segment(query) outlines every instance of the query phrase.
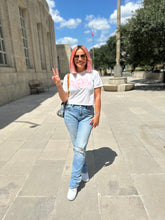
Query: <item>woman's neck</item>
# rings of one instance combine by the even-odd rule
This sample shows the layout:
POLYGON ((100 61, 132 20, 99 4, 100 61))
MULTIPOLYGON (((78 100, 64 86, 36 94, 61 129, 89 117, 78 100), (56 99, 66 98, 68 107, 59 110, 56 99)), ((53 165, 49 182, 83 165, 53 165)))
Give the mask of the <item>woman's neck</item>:
POLYGON ((79 73, 85 71, 85 68, 77 68, 77 72, 79 73))

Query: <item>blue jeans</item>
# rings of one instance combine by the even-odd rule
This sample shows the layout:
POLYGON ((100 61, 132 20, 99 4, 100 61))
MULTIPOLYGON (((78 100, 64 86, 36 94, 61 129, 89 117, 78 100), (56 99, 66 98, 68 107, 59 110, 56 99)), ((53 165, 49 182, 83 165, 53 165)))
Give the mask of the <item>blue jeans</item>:
POLYGON ((94 117, 94 110, 93 106, 82 106, 67 104, 65 109, 64 120, 70 134, 71 139, 73 144, 74 154, 72 166, 72 172, 71 176, 70 185, 69 183, 70 188, 74 188, 78 187, 80 182, 81 182, 81 172, 86 173, 87 171, 87 165, 85 160, 86 152, 86 148, 90 135, 92 127, 92 124, 90 124, 91 119, 94 117))

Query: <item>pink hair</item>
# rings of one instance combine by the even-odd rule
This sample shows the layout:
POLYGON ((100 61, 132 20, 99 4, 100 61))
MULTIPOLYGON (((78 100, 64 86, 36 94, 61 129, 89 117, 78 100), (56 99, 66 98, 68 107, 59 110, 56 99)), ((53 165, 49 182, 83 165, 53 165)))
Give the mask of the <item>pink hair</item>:
POLYGON ((92 61, 89 53, 86 47, 84 46, 77 46, 73 48, 70 59, 70 71, 73 73, 77 73, 74 61, 74 56, 77 50, 79 49, 83 49, 87 57, 87 65, 86 70, 87 72, 91 72, 92 70, 92 61))

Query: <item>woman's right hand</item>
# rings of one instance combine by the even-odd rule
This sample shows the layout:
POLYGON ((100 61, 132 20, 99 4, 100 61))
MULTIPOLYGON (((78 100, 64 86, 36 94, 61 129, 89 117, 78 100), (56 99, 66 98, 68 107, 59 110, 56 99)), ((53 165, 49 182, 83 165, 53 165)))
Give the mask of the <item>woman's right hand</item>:
POLYGON ((52 79, 58 88, 59 85, 61 85, 61 81, 59 75, 58 68, 56 68, 56 73, 53 67, 52 69, 54 76, 52 76, 52 79))

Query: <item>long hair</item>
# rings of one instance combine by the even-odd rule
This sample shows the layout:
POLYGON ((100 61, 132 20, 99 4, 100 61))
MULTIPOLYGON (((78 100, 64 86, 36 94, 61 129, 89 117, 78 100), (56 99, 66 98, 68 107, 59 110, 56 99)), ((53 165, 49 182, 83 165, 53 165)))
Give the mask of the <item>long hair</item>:
POLYGON ((77 73, 76 67, 74 61, 74 56, 77 50, 81 48, 85 53, 87 57, 87 63, 86 70, 87 72, 91 72, 92 70, 92 61, 89 53, 86 47, 82 45, 81 46, 77 46, 73 48, 70 59, 70 71, 73 73, 77 73))

